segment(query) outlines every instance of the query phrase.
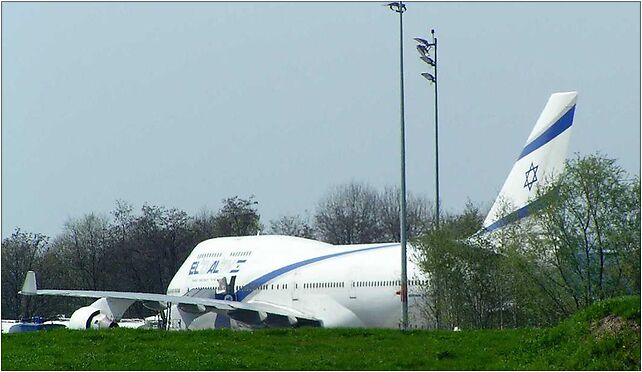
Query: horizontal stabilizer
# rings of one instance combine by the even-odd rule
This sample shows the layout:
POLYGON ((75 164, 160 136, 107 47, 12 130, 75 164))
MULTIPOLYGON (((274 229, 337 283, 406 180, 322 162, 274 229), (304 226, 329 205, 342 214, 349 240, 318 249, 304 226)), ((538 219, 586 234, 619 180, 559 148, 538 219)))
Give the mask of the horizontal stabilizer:
POLYGON ((26 275, 25 281, 23 285, 22 290, 18 293, 25 295, 35 295, 37 291, 35 272, 31 271, 28 271, 26 275))

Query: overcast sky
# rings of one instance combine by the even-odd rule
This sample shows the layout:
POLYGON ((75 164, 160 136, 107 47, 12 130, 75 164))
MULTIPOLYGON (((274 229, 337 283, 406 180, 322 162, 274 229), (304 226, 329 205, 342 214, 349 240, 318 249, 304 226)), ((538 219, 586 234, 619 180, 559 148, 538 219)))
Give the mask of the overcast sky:
MULTIPOLYGON (((56 236, 67 220, 91 212, 108 214, 118 198, 130 202, 139 211, 143 203, 180 208, 191 214, 205 208, 217 211, 224 197, 255 195, 264 225, 280 216, 313 211, 320 198, 333 186, 356 180, 378 188, 399 183, 399 16, 377 3, 2 3, 2 238, 9 236, 14 228, 56 236)), ((459 212, 468 200, 490 207, 551 92, 577 90, 579 95, 569 153, 589 154, 597 151, 614 158, 631 174, 640 174, 640 3, 550 3, 407 3, 404 19, 404 41, 408 190, 434 198, 433 88, 419 75, 423 70, 412 37, 428 37, 430 28, 435 28, 439 44, 440 169, 442 205, 446 211, 459 212)))

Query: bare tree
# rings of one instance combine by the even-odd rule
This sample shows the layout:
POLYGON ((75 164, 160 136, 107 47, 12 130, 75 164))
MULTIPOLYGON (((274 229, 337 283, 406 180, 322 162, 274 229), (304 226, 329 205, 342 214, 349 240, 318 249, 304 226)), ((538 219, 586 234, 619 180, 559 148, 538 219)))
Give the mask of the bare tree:
POLYGON ((78 280, 77 284, 85 288, 95 290, 104 289, 108 277, 107 272, 109 268, 108 261, 110 239, 109 222, 106 217, 90 213, 78 219, 70 219, 65 225, 62 235, 56 239, 56 249, 69 263, 74 275, 78 280))
MULTIPOLYGON (((400 241, 400 189, 397 187, 386 187, 380 196, 378 212, 379 216, 378 220, 383 234, 383 240, 388 241, 400 241)), ((427 201, 425 197, 417 196, 409 192, 407 194, 406 208, 407 238, 414 239, 426 232, 433 223, 434 217, 434 207, 427 201)))
POLYGON ((314 231, 309 222, 309 218, 298 215, 292 216, 283 216, 279 219, 270 221, 270 233, 274 234, 301 237, 310 239, 314 239, 314 231))
POLYGON ((367 243, 380 241, 382 237, 381 230, 377 220, 378 195, 376 191, 370 187, 363 184, 352 183, 347 185, 336 187, 320 201, 315 217, 315 228, 320 239, 333 244, 344 244, 367 243))
MULTIPOLYGON (((335 244, 348 244, 393 241, 399 241, 400 223, 400 205, 398 188, 388 187, 381 193, 370 187, 363 184, 353 183, 336 187, 322 199, 317 208, 314 227, 316 235, 322 240, 335 244)), ((416 238, 428 229, 432 223, 431 206, 425 198, 407 193, 407 232, 409 238, 416 238)))
POLYGON ((48 242, 49 238, 41 234, 27 233, 17 229, 10 236, 2 241, 1 267, 2 287, 2 309, 3 317, 7 317, 16 319, 22 316, 28 317, 34 314, 36 310, 34 305, 39 303, 28 299, 23 300, 22 296, 18 295, 18 292, 21 288, 26 274, 28 270, 38 270, 42 267, 43 256, 48 252, 48 242), (24 312, 20 310, 23 303, 24 305, 24 312))
POLYGON ((223 200, 223 205, 214 219, 214 229, 216 236, 237 236, 256 235, 262 228, 260 221, 260 216, 256 207, 259 203, 254 200, 254 195, 247 199, 243 199, 235 196, 223 200))

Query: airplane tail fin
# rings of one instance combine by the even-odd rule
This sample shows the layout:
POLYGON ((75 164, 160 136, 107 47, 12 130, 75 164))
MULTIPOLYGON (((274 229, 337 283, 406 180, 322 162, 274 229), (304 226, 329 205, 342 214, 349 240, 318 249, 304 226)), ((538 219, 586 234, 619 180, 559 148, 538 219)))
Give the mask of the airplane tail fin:
POLYGON ((539 189, 548 185, 561 174, 564 169, 567 150, 571 132, 577 96, 577 92, 563 92, 552 94, 529 136, 524 147, 513 166, 498 196, 483 224, 482 232, 491 232, 520 219, 527 216, 542 206, 535 198, 539 189))

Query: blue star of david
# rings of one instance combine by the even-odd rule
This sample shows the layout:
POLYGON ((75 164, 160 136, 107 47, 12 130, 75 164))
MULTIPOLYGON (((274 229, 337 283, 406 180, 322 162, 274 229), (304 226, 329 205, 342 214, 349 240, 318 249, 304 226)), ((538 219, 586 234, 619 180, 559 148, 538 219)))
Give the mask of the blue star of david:
POLYGON ((532 185, 538 181, 537 176, 537 174, 538 166, 534 166, 534 165, 531 161, 531 164, 529 170, 525 173, 526 177, 526 179, 523 187, 526 188, 527 186, 530 192, 532 188, 532 185), (530 176, 531 174, 532 172, 532 177, 530 176))

